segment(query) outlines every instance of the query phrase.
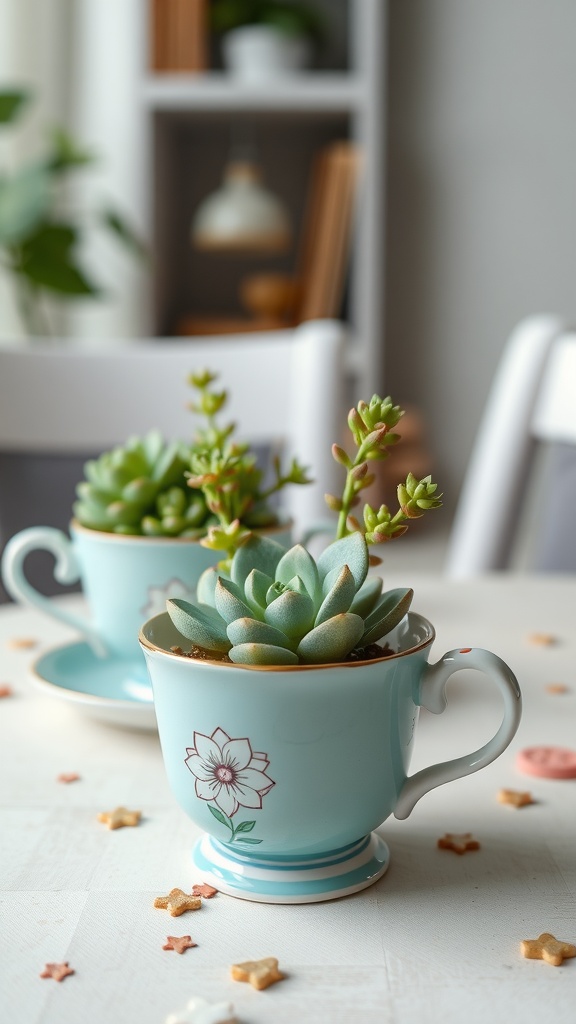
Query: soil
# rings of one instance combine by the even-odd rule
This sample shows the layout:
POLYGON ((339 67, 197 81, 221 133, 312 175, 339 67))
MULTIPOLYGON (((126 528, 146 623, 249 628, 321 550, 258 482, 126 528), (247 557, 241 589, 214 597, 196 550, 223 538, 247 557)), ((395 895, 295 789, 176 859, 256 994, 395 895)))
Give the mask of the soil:
MULTIPOLYGON (((381 646, 376 643, 373 643, 363 648, 358 648, 353 651, 345 658, 343 663, 351 663, 372 660, 390 656, 396 653, 387 643, 381 646)), ((180 646, 174 646, 169 649, 176 655, 199 660, 216 661, 223 663, 233 664, 227 654, 218 652, 212 652, 194 645, 193 645, 189 651, 184 651, 180 646)))

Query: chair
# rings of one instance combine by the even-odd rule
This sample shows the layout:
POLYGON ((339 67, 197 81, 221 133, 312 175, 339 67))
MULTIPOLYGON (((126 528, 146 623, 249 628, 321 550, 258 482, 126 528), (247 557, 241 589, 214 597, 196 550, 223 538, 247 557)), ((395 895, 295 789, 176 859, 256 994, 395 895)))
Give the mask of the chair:
POLYGON ((258 447, 281 444, 284 458, 295 456, 312 469, 313 485, 287 487, 282 494, 282 510, 294 520, 296 538, 311 522, 327 517, 323 494, 337 486, 338 467, 331 456, 331 444, 339 438, 345 420, 343 359, 346 328, 336 320, 316 320, 291 329, 249 335, 171 340, 125 341, 96 348, 81 342, 36 341, 0 347, 0 547, 14 533, 28 525, 51 525, 67 529, 76 482, 82 478, 83 461, 131 437, 157 427, 166 438, 190 438, 195 431, 195 418, 186 407, 193 396, 186 379, 192 370, 207 367, 219 373, 219 383, 229 391, 229 401, 222 414, 224 422, 235 421, 238 437, 258 447), (43 478, 35 485, 30 479, 30 457, 43 478), (70 459, 75 471, 70 478, 70 459))
POLYGON ((449 576, 464 578, 488 571, 507 568, 529 487, 531 471, 537 469, 537 441, 550 445, 545 474, 539 476, 540 492, 547 495, 542 522, 535 535, 535 554, 532 567, 543 571, 576 571, 576 533, 573 525, 576 491, 576 333, 569 331, 562 318, 550 315, 529 317, 519 324, 508 340, 493 382, 464 481, 449 544, 445 569, 449 576))

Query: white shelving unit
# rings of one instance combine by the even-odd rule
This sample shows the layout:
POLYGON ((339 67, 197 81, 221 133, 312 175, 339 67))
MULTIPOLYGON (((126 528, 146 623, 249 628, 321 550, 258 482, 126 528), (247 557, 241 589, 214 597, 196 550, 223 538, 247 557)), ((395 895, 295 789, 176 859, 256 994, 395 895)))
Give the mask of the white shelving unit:
MULTIPOLYGON (((229 125, 253 125, 265 157, 284 145, 279 159, 284 176, 289 172, 287 152, 293 161, 295 183, 299 175, 302 194, 313 149, 343 134, 357 142, 362 152, 362 179, 345 314, 351 325, 350 365, 354 372, 354 389, 365 396, 382 387, 384 352, 383 325, 384 260, 384 181, 386 0, 334 0, 323 6, 329 20, 334 14, 345 31, 343 67, 306 72, 285 83, 270 82, 263 88, 238 81, 222 70, 201 74, 157 74, 149 72, 148 0, 123 0, 121 14, 114 22, 112 36, 108 5, 98 0, 80 0, 77 29, 79 58, 83 63, 83 85, 76 99, 76 120, 82 136, 102 155, 109 189, 150 238, 152 248, 151 281, 132 279, 122 291, 123 321, 136 334, 169 334, 171 319, 188 287, 198 287, 198 267, 189 251, 188 228, 192 206, 202 194, 214 187, 229 125)), ((87 319, 85 333, 102 333, 104 312, 94 313, 101 325, 96 328, 87 319)))

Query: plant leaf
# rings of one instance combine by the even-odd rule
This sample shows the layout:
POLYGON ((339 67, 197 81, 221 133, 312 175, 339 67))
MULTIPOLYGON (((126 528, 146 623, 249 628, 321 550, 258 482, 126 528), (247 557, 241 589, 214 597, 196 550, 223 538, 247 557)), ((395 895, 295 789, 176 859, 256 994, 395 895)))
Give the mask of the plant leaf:
POLYGON ((19 116, 21 109, 28 101, 30 97, 30 93, 23 90, 9 90, 0 91, 0 124, 6 124, 14 120, 19 116))
POLYGON ((368 550, 365 538, 360 532, 355 531, 351 534, 332 543, 325 548, 318 560, 317 565, 320 579, 323 583, 326 574, 334 569, 347 564, 355 580, 357 590, 361 587, 367 575, 368 569, 368 550))
POLYGON ((100 217, 103 225, 115 235, 130 251, 143 260, 147 255, 147 248, 142 240, 124 217, 115 210, 111 208, 107 208, 101 211, 100 217))
POLYGON ((295 653, 285 648, 267 644, 246 643, 231 648, 228 653, 231 661, 237 664, 268 665, 298 665, 299 660, 295 653))
POLYGON ((344 565, 341 569, 336 580, 321 605, 314 622, 316 627, 336 615, 349 610, 356 593, 356 584, 354 578, 348 566, 344 565))
POLYGON ((397 588, 384 594, 373 611, 366 619, 364 633, 362 637, 362 645, 366 645, 377 641, 391 631, 402 619, 410 607, 414 593, 412 589, 397 588))
POLYGON ((351 605, 349 610, 354 613, 359 615, 365 619, 375 606, 381 594, 383 582, 381 577, 374 575, 368 577, 356 595, 351 605))
POLYGON ((207 605, 214 609, 216 608, 215 601, 215 589, 218 578, 218 570, 214 567, 210 567, 203 572, 198 580, 197 589, 197 599, 200 604, 207 605))
POLYGON ((281 630, 269 624, 250 617, 236 619, 227 626, 227 634, 233 646, 245 644, 262 644, 275 646, 292 650, 294 646, 290 641, 289 637, 281 630))
POLYGON ((310 554, 301 544, 294 546, 285 553, 278 564, 275 575, 276 580, 285 584, 289 584, 294 576, 298 576, 301 580, 310 597, 314 600, 319 590, 320 584, 319 576, 315 561, 310 554))
POLYGON ((272 579, 258 569, 254 569, 247 577, 244 588, 245 597, 252 608, 256 612, 261 616, 266 608, 266 595, 270 587, 274 583, 272 579))
POLYGON ((77 230, 67 224, 43 223, 23 242, 19 271, 36 284, 49 290, 70 295, 95 295, 99 290, 88 280, 81 269, 72 262, 72 250, 77 240, 77 230))
POLYGON ((190 603, 182 599, 168 599, 167 604, 167 611, 176 629, 185 637, 204 649, 222 652, 228 651, 231 645, 224 628, 224 624, 190 603))
POLYGON ((299 639, 310 630, 314 623, 315 608, 312 599, 306 594, 299 593, 293 590, 287 590, 267 607, 264 614, 265 621, 279 629, 289 637, 299 639))
POLYGON ((297 649, 297 653, 303 663, 313 663, 317 664, 332 663, 342 661, 357 645, 362 636, 364 628, 364 623, 360 616, 347 612, 335 616, 316 627, 303 638, 297 649))
POLYGON ((43 215, 49 201, 49 175, 46 169, 40 165, 33 165, 24 168, 11 178, 0 178, 0 242, 4 244, 21 242, 38 222, 43 215))
POLYGON ((282 557, 285 553, 285 549, 280 544, 268 538, 252 534, 237 551, 234 556, 231 569, 231 577, 234 582, 243 589, 246 580, 251 571, 256 568, 274 580, 276 568, 282 557))
POLYGON ((215 606, 218 613, 227 625, 240 618, 252 618, 254 613, 244 600, 244 595, 238 586, 230 580, 225 579, 219 575, 215 588, 214 594, 215 606))

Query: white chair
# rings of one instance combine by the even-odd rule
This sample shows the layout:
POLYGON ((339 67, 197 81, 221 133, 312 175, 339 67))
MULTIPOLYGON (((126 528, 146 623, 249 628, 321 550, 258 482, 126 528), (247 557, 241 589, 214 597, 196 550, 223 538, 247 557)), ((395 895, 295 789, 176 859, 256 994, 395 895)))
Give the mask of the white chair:
POLYGON ((547 442, 553 446, 545 475, 540 477, 540 490, 546 494, 546 504, 535 538, 536 554, 530 567, 547 571, 576 571, 576 535, 574 510, 576 506, 576 336, 560 317, 548 315, 527 318, 518 325, 508 340, 493 382, 466 474, 452 530, 445 569, 450 577, 461 578, 508 567, 530 483, 530 471, 536 467, 537 442, 547 442))
MULTIPOLYGON (((285 460, 295 456, 311 469, 315 482, 307 486, 289 486, 282 494, 282 510, 294 519, 296 537, 313 521, 327 517, 323 494, 336 488, 339 468, 331 457, 331 444, 339 439, 345 418, 343 361, 346 332, 344 325, 334 320, 308 321, 294 329, 229 336, 179 340, 159 339, 93 346, 87 343, 41 341, 0 346, 0 452, 7 457, 29 453, 50 458, 64 456, 88 457, 156 427, 169 439, 192 437, 198 421, 187 407, 194 395, 186 380, 191 371, 207 367, 219 374, 218 385, 229 390, 230 399, 222 413, 223 422, 234 421, 237 425, 236 436, 258 446, 281 443, 285 460)), ((34 525, 48 525, 42 507, 54 486, 48 478, 35 493, 34 525)), ((10 499, 7 470, 0 484, 5 507, 10 499)), ((12 529, 1 538, 4 544, 12 533, 31 522, 17 522, 12 514, 12 529)))

